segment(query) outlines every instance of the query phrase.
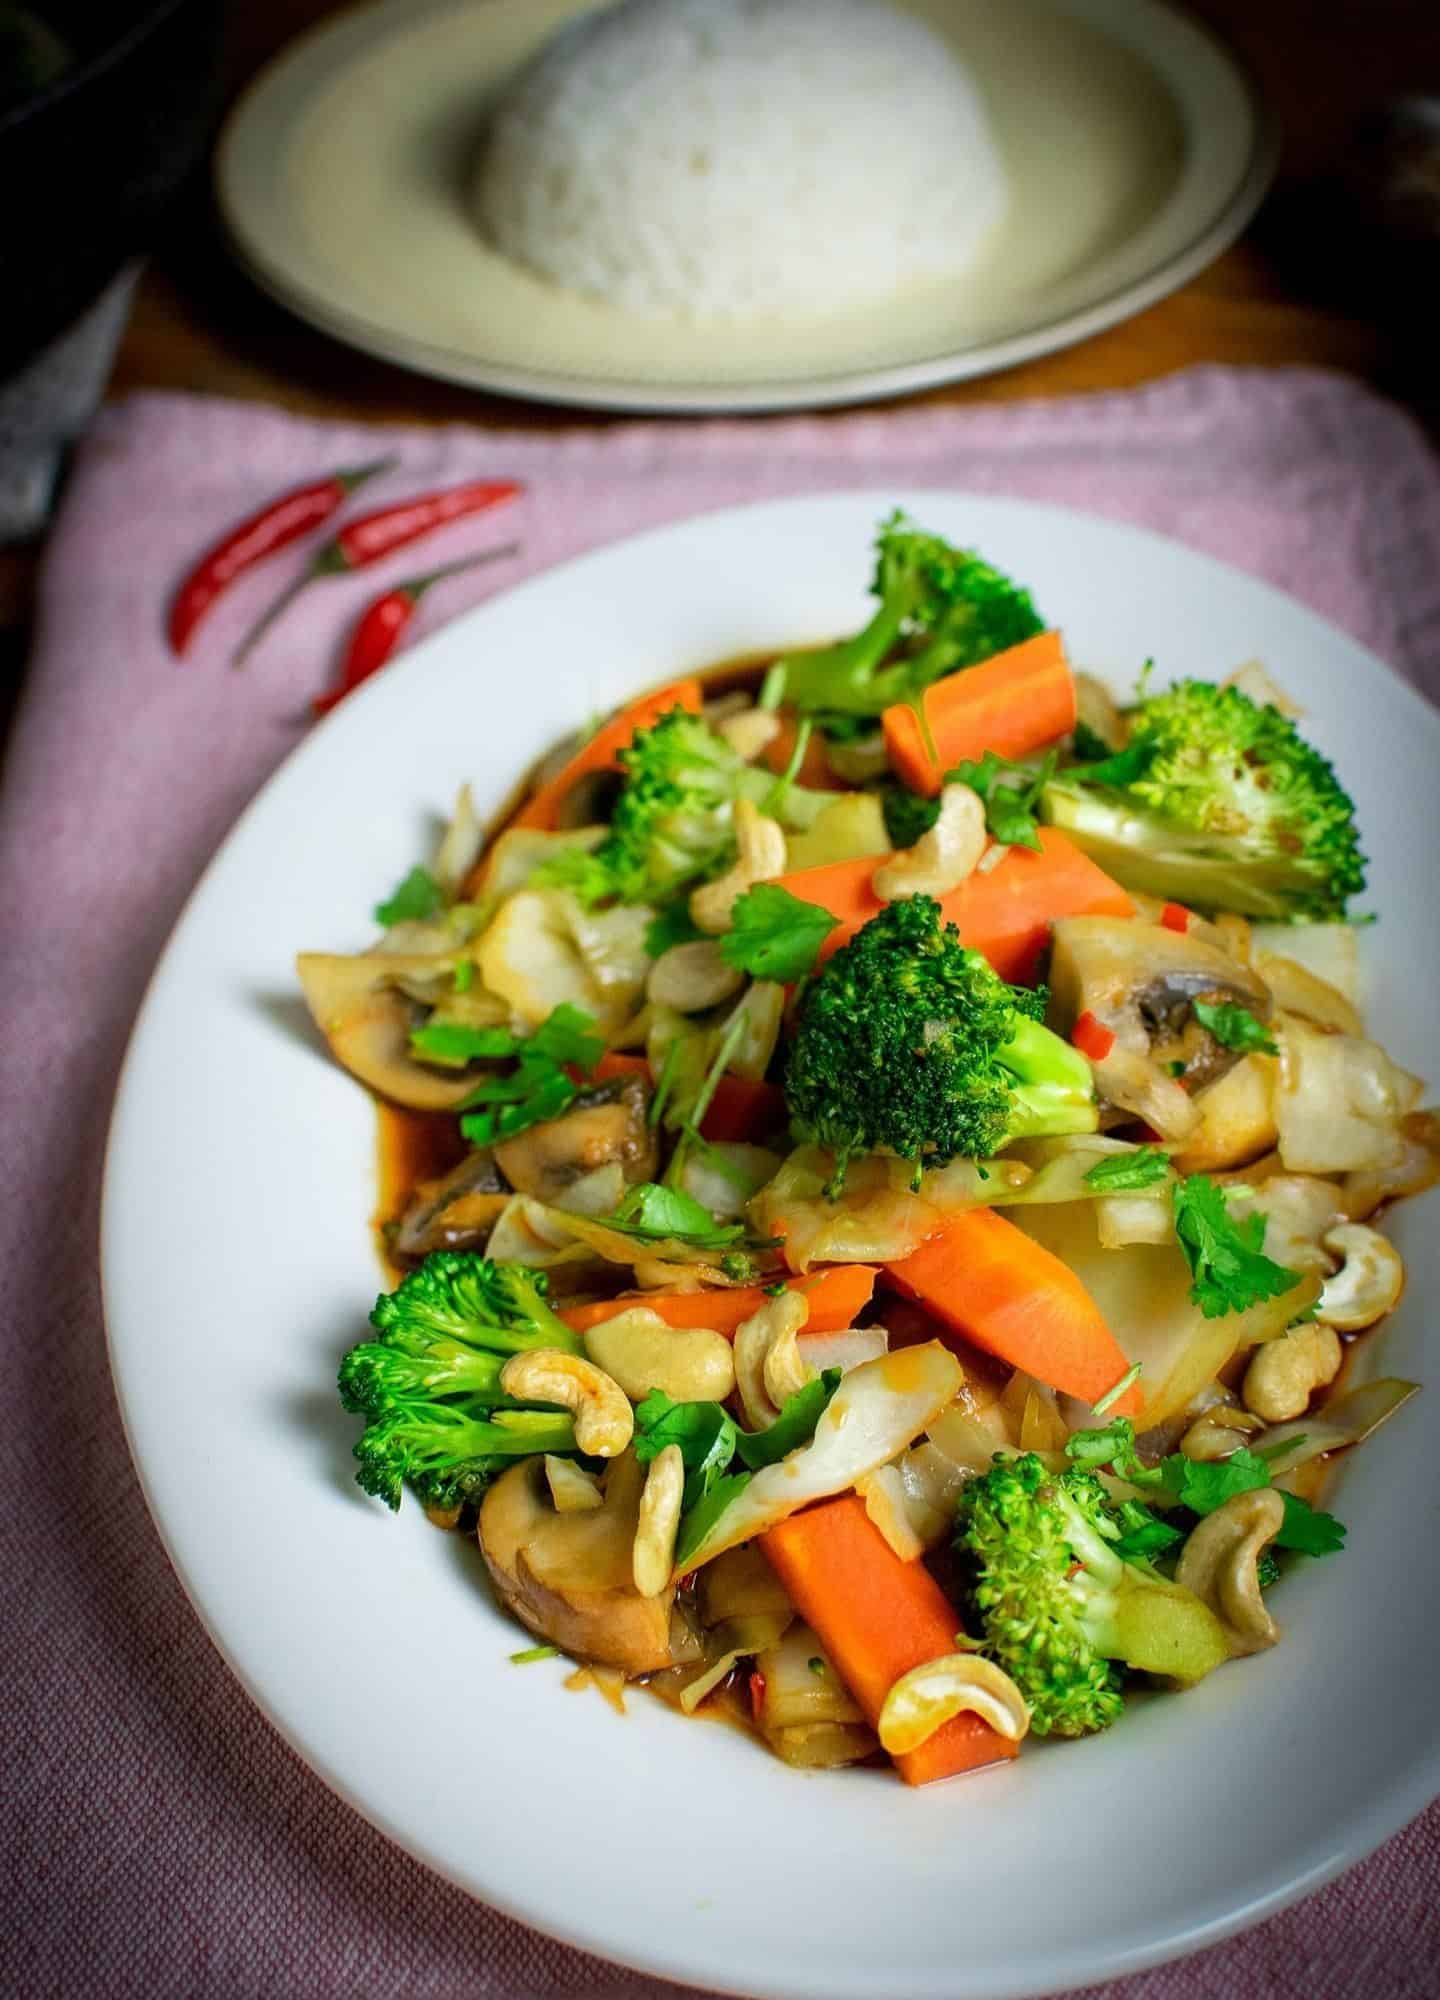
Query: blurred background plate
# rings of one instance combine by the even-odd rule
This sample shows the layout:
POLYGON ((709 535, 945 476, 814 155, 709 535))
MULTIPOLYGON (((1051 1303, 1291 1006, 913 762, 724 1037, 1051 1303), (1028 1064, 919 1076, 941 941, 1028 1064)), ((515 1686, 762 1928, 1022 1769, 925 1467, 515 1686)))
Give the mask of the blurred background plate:
POLYGON ((926 286, 881 309, 720 327, 638 318, 561 293, 487 249, 468 213, 464 191, 491 103, 512 71, 566 19, 590 9, 590 0, 381 0, 313 31, 264 71, 232 115, 216 158, 219 198, 235 247, 258 281, 298 314, 346 342, 419 371, 485 389, 562 403, 627 410, 738 411, 830 405, 905 392, 991 372, 1088 337, 1176 289, 1233 241, 1255 210, 1273 172, 1276 140, 1248 78, 1203 28, 1154 0, 1058 0, 993 7, 984 0, 909 0, 909 9, 949 36, 983 86, 1015 190, 1008 214, 964 284, 926 286))

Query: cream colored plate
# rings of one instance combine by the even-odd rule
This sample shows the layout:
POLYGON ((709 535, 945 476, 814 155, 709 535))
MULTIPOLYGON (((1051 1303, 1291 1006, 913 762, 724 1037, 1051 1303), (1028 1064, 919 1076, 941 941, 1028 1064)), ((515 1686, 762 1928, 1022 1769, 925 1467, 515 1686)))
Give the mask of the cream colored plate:
POLYGON ((347 342, 428 374, 543 400, 626 410, 754 410, 841 403, 983 374, 1076 341, 1139 310, 1180 285, 1234 239, 1256 207, 1273 169, 1274 143, 1248 81, 1201 28, 1152 0, 908 0, 909 8, 952 37, 981 81, 1015 188, 1011 206, 965 283, 918 286, 883 309, 721 326, 644 319, 561 291, 488 250, 468 215, 464 193, 490 102, 506 77, 560 22, 596 4, 584 0, 381 0, 311 32, 261 75, 230 119, 216 160, 220 200, 237 248, 259 281, 289 307, 347 342))

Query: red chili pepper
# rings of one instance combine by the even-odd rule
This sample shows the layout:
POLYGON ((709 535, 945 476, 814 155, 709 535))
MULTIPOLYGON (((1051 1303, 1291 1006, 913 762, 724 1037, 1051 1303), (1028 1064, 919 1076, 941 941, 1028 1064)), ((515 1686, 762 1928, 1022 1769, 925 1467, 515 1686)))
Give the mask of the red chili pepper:
POLYGON ((766 1684, 764 1675, 757 1670, 752 1670, 749 1678, 748 1689, 752 1718, 757 1725, 760 1723, 763 1707, 766 1684))
POLYGON ((1173 902, 1166 902, 1162 910, 1160 922, 1163 927, 1182 934, 1188 931, 1191 920, 1191 912, 1184 907, 1173 902))
POLYGON ((366 606, 354 628, 343 661, 338 685, 313 700, 312 709, 318 717, 326 714, 389 660, 404 634, 422 597, 432 585, 447 577, 516 553, 518 545, 510 544, 443 567, 425 575, 399 583, 366 606))
POLYGON ((513 481, 475 481, 398 503, 348 522, 316 552, 307 567, 253 627, 231 662, 238 667, 281 613, 309 583, 323 576, 349 574, 379 561, 445 524, 486 510, 514 497, 523 489, 513 481))
POLYGON ((1103 1061, 1115 1047, 1116 1038, 1114 1032, 1098 1020, 1088 1009, 1076 1021, 1071 1037, 1072 1045, 1089 1059, 1096 1062, 1103 1061))
POLYGON ((394 462, 389 459, 334 473, 324 479, 286 493, 238 525, 204 555, 182 582, 171 604, 167 628, 170 644, 177 655, 182 655, 203 616, 237 577, 270 555, 286 547, 331 517, 354 490, 394 462))

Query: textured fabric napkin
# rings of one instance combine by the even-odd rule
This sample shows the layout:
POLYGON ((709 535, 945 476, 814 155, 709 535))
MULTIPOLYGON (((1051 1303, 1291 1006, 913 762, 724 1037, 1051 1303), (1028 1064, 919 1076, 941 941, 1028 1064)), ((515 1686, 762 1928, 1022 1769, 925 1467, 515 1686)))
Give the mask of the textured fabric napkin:
MULTIPOLYGON (((7 1028, 0 1040, 0 1367, 7 1431, 0 1463, 0 1581, 8 1672, 0 1709, 5 1919, 0 1926, 0 1993, 189 2000, 387 1995, 658 1999, 676 1990, 564 1950, 435 1880, 345 1807, 280 1743, 221 1665, 173 1576, 145 1510, 116 1416, 103 1345, 94 1248, 102 1147, 116 1070, 141 989, 184 896, 239 809, 306 727, 308 698, 326 684, 347 622, 380 584, 520 534, 522 558, 453 579, 426 598, 421 629, 554 560, 644 527, 747 498, 854 486, 951 485, 1055 500, 1154 526, 1287 587, 1440 695, 1440 471, 1408 418, 1355 386, 1325 375, 1198 370, 1133 394, 1056 403, 758 423, 649 424, 545 436, 428 429, 384 434, 400 462, 365 503, 477 475, 516 474, 531 490, 521 508, 452 528, 373 574, 316 587, 238 675, 225 662, 237 634, 304 557, 269 564, 216 612, 183 668, 162 647, 160 614, 177 576, 208 541, 286 486, 377 455, 377 433, 213 401, 148 396, 106 410, 81 454, 47 559, 36 656, 0 802, 0 948, 7 1028)), ((1385 2000, 1435 1993, 1440 1963, 1440 1806, 1307 1904, 1194 1958, 1101 1989, 1108 2000, 1210 2000, 1210 1995, 1385 2000)))

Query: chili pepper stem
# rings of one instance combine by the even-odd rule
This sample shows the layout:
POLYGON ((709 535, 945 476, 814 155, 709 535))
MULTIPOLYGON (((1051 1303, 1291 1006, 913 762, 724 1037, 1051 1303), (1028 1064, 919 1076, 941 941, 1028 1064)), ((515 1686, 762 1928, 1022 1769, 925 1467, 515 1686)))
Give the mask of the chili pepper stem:
POLYGON ((275 622, 313 578, 315 571, 313 566, 308 565, 278 596, 250 629, 232 656, 230 664, 235 669, 241 668, 250 654, 275 622))
POLYGON ((518 553, 519 544, 511 543, 453 562, 421 576, 406 580, 395 586, 396 590, 416 601, 433 585, 449 577, 494 561, 512 557, 518 553))

